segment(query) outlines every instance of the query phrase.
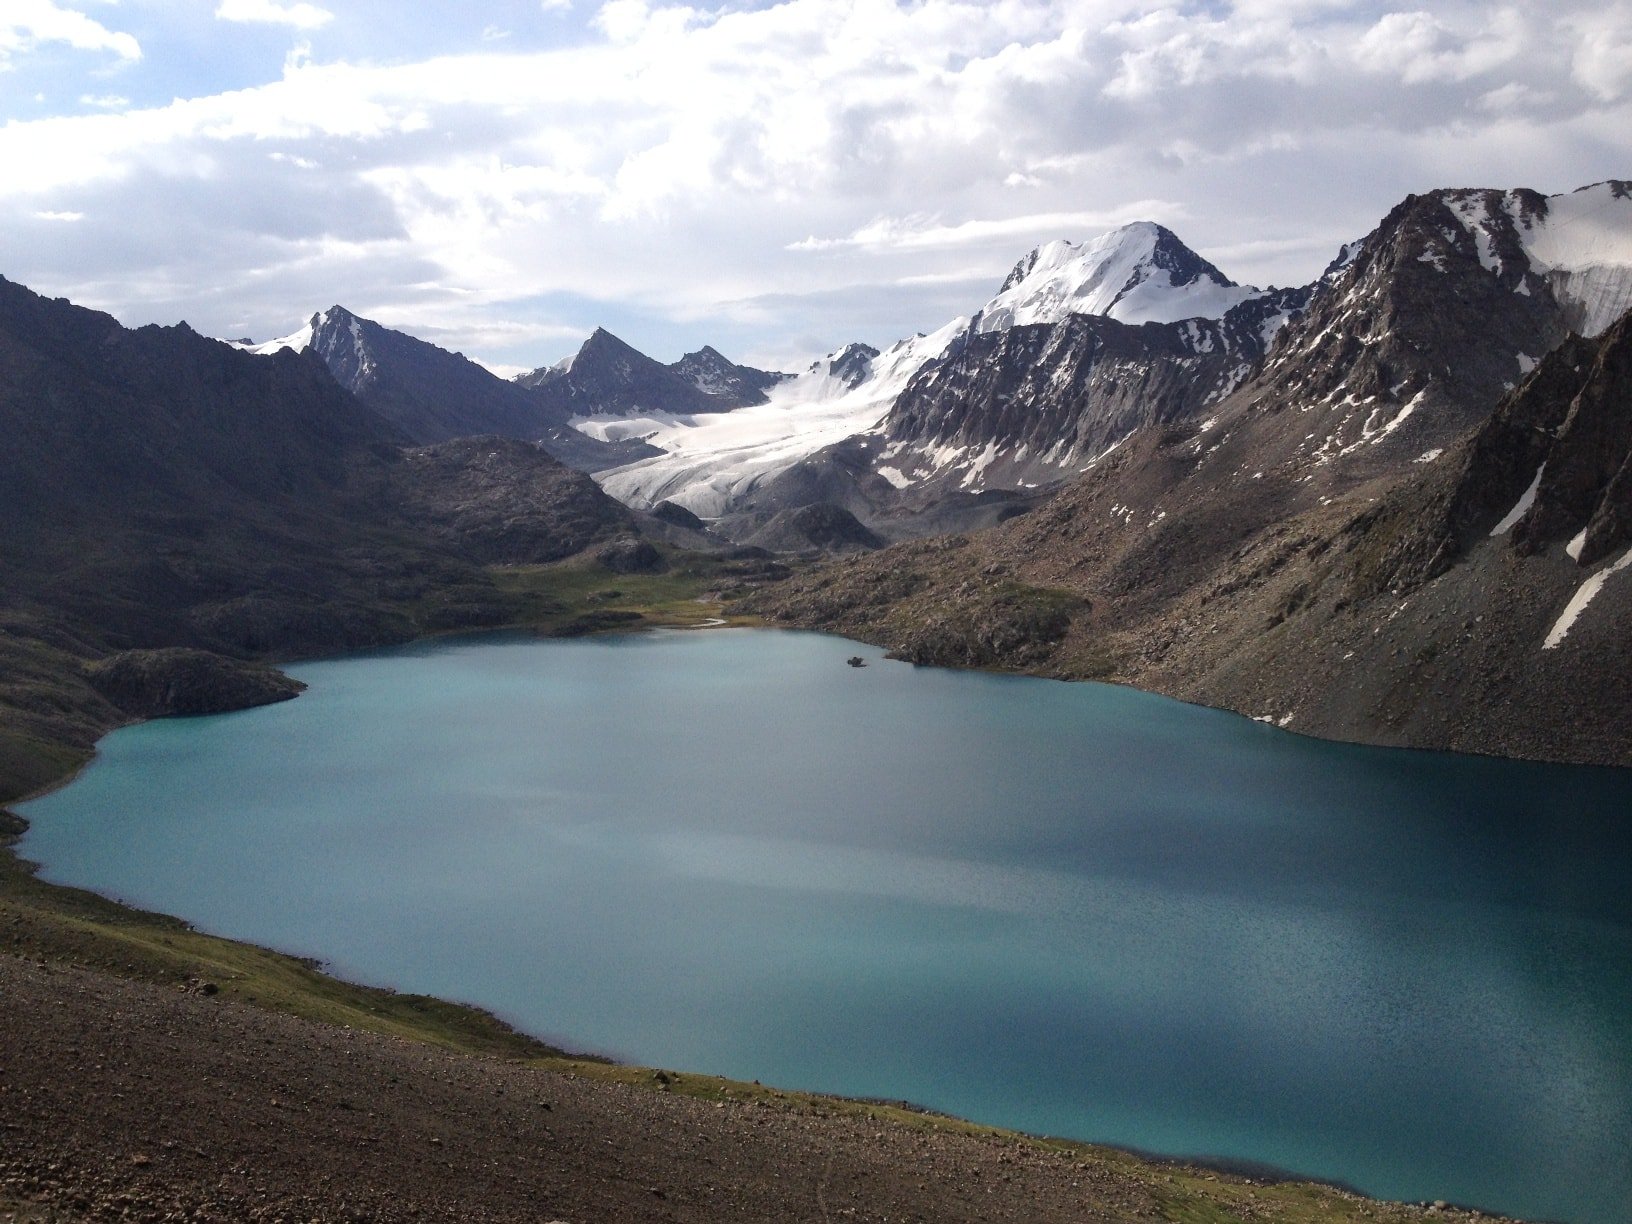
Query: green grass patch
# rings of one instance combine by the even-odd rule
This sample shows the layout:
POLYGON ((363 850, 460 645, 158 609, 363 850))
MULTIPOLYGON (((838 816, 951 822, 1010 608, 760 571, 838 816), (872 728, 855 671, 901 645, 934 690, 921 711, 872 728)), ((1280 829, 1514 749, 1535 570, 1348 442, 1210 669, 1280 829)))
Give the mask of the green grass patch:
POLYGON ((702 554, 670 553, 665 556, 670 568, 661 573, 615 574, 591 560, 576 558, 552 565, 497 567, 490 571, 497 588, 523 602, 528 610, 528 624, 542 632, 567 634, 660 626, 692 628, 718 624, 756 624, 758 619, 735 613, 715 592, 730 577, 732 563, 702 554))
POLYGON ((0 728, 0 802, 12 801, 41 790, 72 775, 91 758, 91 751, 51 742, 0 728))
POLYGON ((476 1053, 535 1058, 561 1052, 514 1030, 486 1012, 437 999, 352 984, 325 974, 316 962, 198 932, 177 918, 127 907, 93 892, 42 882, 8 845, 0 849, 0 950, 52 963, 74 965, 183 990, 228 997, 324 1023, 343 1025, 476 1053))

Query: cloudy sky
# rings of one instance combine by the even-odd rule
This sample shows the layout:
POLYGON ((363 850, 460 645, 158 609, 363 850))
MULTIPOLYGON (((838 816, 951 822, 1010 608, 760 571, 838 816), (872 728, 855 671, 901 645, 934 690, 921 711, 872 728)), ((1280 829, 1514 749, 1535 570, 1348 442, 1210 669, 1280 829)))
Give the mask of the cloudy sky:
POLYGON ((700 0, 479 0, 411 5, 394 0, 2 0, 0 25, 0 275, 111 312, 128 325, 185 320, 207 334, 269 338, 334 302, 509 371, 557 360, 599 323, 665 361, 708 342, 737 358, 788 368, 855 338, 882 344, 978 307, 1019 257, 1042 240, 1086 238, 1134 218, 1162 221, 1238 281, 1285 284, 1311 280, 1342 241, 1365 233, 1405 194, 1441 186, 1528 186, 1554 193, 1632 170, 1632 0, 1556 0, 1503 7, 1459 0, 986 0, 700 0))

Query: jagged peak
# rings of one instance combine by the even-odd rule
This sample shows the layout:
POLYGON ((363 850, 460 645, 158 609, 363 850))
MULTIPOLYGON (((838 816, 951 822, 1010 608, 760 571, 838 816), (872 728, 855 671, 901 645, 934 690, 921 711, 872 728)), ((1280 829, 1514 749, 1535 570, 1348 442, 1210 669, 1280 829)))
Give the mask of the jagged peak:
POLYGON ((581 351, 603 347, 610 347, 628 349, 633 347, 621 338, 604 327, 597 325, 580 348, 581 351))
POLYGON ((1056 323, 1070 314, 1099 314, 1129 323, 1170 322, 1196 317, 1220 317, 1234 306, 1259 294, 1258 290, 1237 285, 1164 226, 1149 220, 1126 224, 1081 244, 1058 239, 1037 247, 1014 266, 997 294, 977 316, 976 330, 991 331, 1019 325, 1056 323))
POLYGON ((353 321, 362 322, 369 322, 342 305, 337 303, 313 316, 313 324, 317 324, 335 326, 349 323, 353 321))

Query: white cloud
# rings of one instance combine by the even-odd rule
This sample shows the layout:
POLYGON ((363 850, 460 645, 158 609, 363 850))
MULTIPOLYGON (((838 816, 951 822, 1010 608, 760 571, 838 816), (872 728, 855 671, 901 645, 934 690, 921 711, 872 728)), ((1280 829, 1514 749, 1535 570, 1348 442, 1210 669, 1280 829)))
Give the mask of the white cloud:
MULTIPOLYGON (((878 218, 849 235, 838 238, 809 237, 787 245, 790 251, 823 251, 838 248, 858 248, 869 251, 921 249, 944 249, 991 242, 995 239, 1014 241, 1030 238, 1040 241, 1073 235, 1087 237, 1137 219, 1174 219, 1183 213, 1182 207, 1162 200, 1134 201, 1105 212, 1068 212, 967 221, 947 226, 935 217, 878 218)), ((925 283, 925 278, 914 278, 914 283, 925 283)))
MULTIPOLYGON (((23 281, 148 319, 268 334, 337 299, 361 311, 380 305, 482 343, 498 364, 539 364, 551 354, 520 351, 617 314, 687 335, 674 352, 729 334, 760 350, 862 338, 883 343, 970 309, 970 281, 1001 274, 1037 240, 1084 237, 1133 219, 1161 219, 1241 281, 1293 283, 1316 275, 1338 243, 1364 233, 1404 194, 1453 183, 1565 190, 1624 170, 1601 161, 1632 129, 1632 4, 1557 0, 1547 16, 1463 0, 1419 0, 1397 13, 1335 0, 786 0, 758 6, 607 0, 568 50, 530 50, 517 9, 502 14, 517 36, 462 55, 322 63, 308 46, 292 50, 278 79, 144 109, 9 122, 0 132, 0 266, 23 281), (41 243, 36 213, 85 213, 41 243)), ((220 12, 319 13, 312 5, 222 0, 220 12)))
POLYGON ((1480 109, 1491 112, 1519 111, 1525 108, 1533 108, 1549 105, 1557 96, 1549 91, 1539 90, 1520 82, 1510 82, 1480 96, 1474 104, 1480 109))
POLYGON ((333 12, 309 3, 279 3, 274 0, 221 0, 214 13, 218 19, 234 22, 287 25, 296 29, 307 30, 320 28, 333 20, 333 12))
POLYGON ((42 210, 32 214, 36 219, 55 222, 75 222, 83 220, 84 216, 83 212, 42 210))
POLYGON ((1396 75, 1409 85, 1440 80, 1461 81, 1502 66, 1518 57, 1529 36, 1526 20, 1511 7, 1482 15, 1473 32, 1460 33, 1429 13, 1421 11, 1389 13, 1382 17, 1360 39, 1355 50, 1356 63, 1378 73, 1396 75))
POLYGON ((1632 84, 1632 5, 1621 1, 1596 11, 1583 13, 1565 22, 1578 39, 1572 66, 1574 79, 1603 101, 1613 101, 1625 97, 1632 84))
POLYGON ((112 31, 83 13, 59 7, 53 0, 6 0, 4 11, 0 13, 0 68, 4 68, 9 61, 32 50, 40 44, 64 43, 76 50, 111 52, 125 63, 140 60, 142 52, 138 41, 128 33, 112 31))

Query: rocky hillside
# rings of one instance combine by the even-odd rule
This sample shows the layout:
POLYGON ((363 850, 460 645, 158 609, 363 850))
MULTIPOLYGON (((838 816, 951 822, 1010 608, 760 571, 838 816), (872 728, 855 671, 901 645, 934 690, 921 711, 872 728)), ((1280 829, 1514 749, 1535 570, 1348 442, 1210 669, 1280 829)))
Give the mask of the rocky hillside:
POLYGON ((879 640, 916 662, 959 661, 1126 682, 1336 739, 1632 765, 1623 712, 1632 706, 1632 650, 1624 633, 1632 608, 1627 502, 1632 401, 1632 320, 1624 318, 1595 340, 1573 339, 1552 352, 1472 434, 1394 479, 1321 467, 1317 484, 1304 462, 1248 468, 1260 438, 1281 439, 1286 409, 1247 403, 1220 444, 1192 423, 1144 432, 1041 508, 987 533, 908 545, 827 566, 759 596, 757 606, 779 619, 879 640))
POLYGON ((731 362, 711 346, 687 354, 669 369, 723 406, 731 408, 762 404, 767 401, 767 392, 792 376, 781 373, 765 371, 731 362))
POLYGON ((1084 456, 1090 464, 1138 429, 1194 416, 1225 398, 1264 360, 1266 341, 1286 315, 1308 300, 1307 290, 1287 290, 1256 296, 1233 307, 1221 317, 1131 325, 1103 315, 1073 313, 1052 324, 1015 325, 1001 330, 980 330, 913 380, 893 405, 880 430, 886 444, 879 457, 878 470, 898 486, 933 483, 967 489, 1038 487, 1080 470, 1084 456))
POLYGON ((483 564, 539 563, 571 555, 593 541, 636 530, 633 513, 607 497, 587 474, 566 470, 537 446, 507 438, 477 436, 404 451, 403 462, 385 469, 386 487, 403 517, 431 538, 446 541, 452 551, 483 564))

